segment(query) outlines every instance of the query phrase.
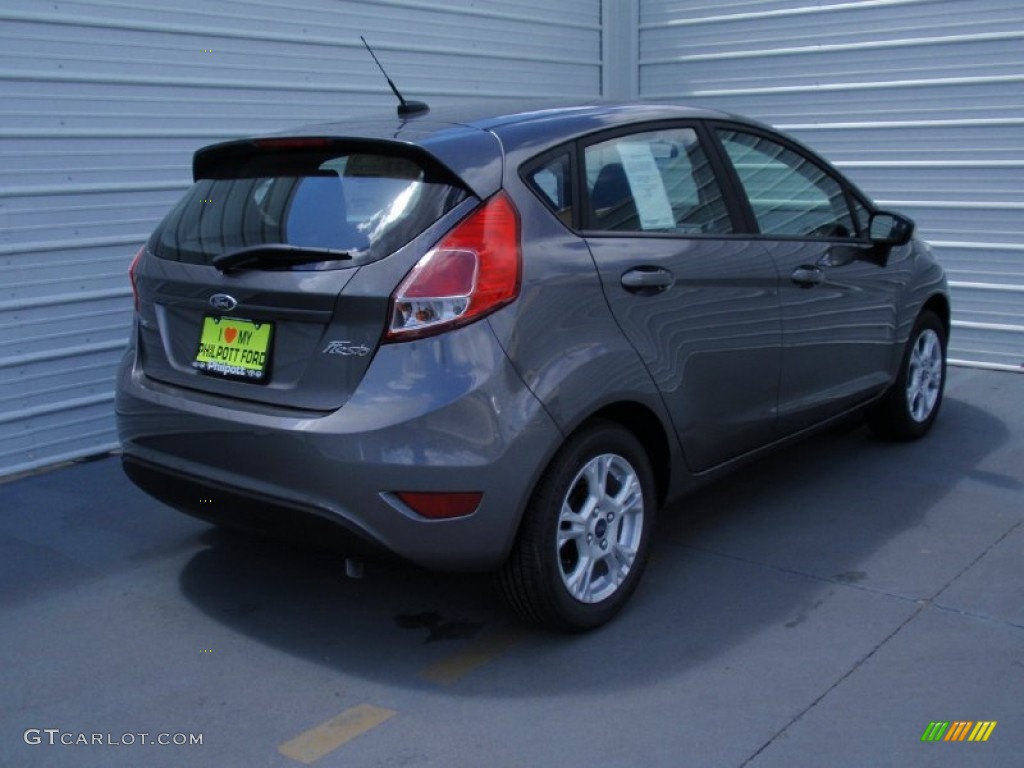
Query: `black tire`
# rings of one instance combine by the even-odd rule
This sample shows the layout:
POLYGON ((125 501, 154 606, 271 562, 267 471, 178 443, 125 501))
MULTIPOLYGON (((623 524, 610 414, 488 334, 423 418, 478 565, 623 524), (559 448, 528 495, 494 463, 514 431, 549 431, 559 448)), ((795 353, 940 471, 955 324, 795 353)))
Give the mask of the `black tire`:
POLYGON ((908 342, 897 378, 883 397, 866 411, 867 426, 878 436, 885 439, 906 441, 920 438, 930 430, 939 412, 943 397, 946 375, 946 331, 940 319, 930 310, 924 310, 918 317, 908 342))
POLYGON ((508 606, 529 622, 554 630, 576 632, 598 627, 614 617, 634 592, 646 564, 657 505, 655 484, 647 453, 636 437, 618 424, 597 421, 574 434, 554 457, 530 498, 513 550, 497 577, 508 606))

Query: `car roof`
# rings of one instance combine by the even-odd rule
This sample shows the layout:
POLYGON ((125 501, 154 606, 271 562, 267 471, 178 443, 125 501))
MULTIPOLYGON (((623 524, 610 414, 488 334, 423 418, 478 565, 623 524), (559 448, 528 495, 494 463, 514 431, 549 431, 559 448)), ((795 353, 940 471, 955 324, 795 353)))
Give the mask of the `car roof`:
POLYGON ((458 105, 443 105, 423 114, 400 118, 396 112, 307 125, 287 131, 287 135, 306 135, 394 139, 429 145, 432 138, 446 136, 458 127, 501 133, 505 127, 539 124, 563 141, 596 129, 639 122, 672 119, 705 118, 736 119, 736 116, 714 110, 689 106, 601 101, 570 103, 546 101, 499 101, 458 105))
MULTIPOLYGON (((596 101, 572 104, 547 101, 526 102, 490 101, 466 105, 444 105, 417 115, 399 117, 396 110, 384 114, 311 124, 275 133, 273 137, 316 137, 378 141, 414 147, 426 152, 454 172, 478 197, 485 198, 501 187, 504 159, 507 154, 525 147, 533 154, 596 131, 648 122, 685 119, 743 119, 723 112, 695 107, 658 104, 596 101)), ((201 177, 211 159, 232 148, 253 143, 251 138, 201 148, 196 154, 193 163, 194 178, 201 177)))

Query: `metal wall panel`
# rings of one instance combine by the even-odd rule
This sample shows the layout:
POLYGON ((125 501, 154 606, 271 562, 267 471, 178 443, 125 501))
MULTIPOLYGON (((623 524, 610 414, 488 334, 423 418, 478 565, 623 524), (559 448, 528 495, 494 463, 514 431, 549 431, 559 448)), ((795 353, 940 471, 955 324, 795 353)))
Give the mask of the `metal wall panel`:
POLYGON ((745 114, 786 129, 829 157, 879 202, 912 215, 946 267, 952 284, 955 315, 950 357, 959 363, 1024 372, 1024 2, 1007 0, 640 0, 639 47, 639 95, 650 100, 693 103, 745 114))
POLYGON ((953 357, 964 362, 1019 370, 1024 362, 1024 184, 1024 4, 1010 0, 520 0, 488 5, 474 0, 300 0, 286 5, 273 0, 177 0, 171 5, 125 0, 21 1, 0 7, 0 476, 115 446, 111 408, 114 371, 132 314, 124 269, 146 234, 188 184, 190 152, 210 141, 393 107, 393 98, 357 38, 365 33, 406 95, 434 103, 512 97, 590 98, 602 94, 704 104, 749 114, 791 131, 830 156, 876 198, 913 215, 950 272, 956 304, 953 357), (638 55, 637 73, 622 72, 638 55))
POLYGON ((602 92, 601 0, 507 0, 499 5, 468 0, 294 0, 177 0, 169 4, 133 0, 21 0, 0 6, 0 476, 115 447, 112 407, 114 374, 130 327, 131 301, 126 269, 138 246, 190 182, 190 154, 201 145, 217 140, 394 107, 394 97, 358 39, 365 34, 405 95, 437 105, 447 102, 512 97, 594 98, 602 92))

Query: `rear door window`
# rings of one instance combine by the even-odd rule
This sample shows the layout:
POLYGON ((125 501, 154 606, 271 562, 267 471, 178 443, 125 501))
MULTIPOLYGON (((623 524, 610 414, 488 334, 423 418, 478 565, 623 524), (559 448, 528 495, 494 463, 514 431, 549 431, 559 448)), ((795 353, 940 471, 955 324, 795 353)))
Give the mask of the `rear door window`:
POLYGON ((460 202, 468 194, 450 174, 422 158, 363 151, 332 151, 260 153, 216 165, 210 178, 198 180, 157 229, 149 246, 157 257, 204 265, 220 254, 261 245, 284 245, 344 252, 351 258, 292 267, 298 269, 350 266, 380 259, 406 244, 460 202))
POLYGON ((623 232, 656 232, 687 235, 712 235, 733 233, 731 220, 720 188, 696 132, 689 128, 676 128, 627 135, 587 146, 585 150, 585 164, 589 206, 589 230, 623 232))

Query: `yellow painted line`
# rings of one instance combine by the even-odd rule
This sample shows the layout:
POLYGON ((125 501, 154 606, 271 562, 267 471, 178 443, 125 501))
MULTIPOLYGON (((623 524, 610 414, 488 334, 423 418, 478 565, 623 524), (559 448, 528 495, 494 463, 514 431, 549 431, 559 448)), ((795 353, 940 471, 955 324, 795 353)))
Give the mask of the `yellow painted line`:
POLYGON ((526 636, 524 632, 509 629, 488 635, 472 643, 466 648, 431 665, 420 671, 419 676, 426 680, 440 684, 451 684, 497 657, 522 640, 526 636))
POLYGON ((355 738, 386 721, 395 715, 395 711, 366 704, 356 706, 280 745, 277 750, 285 756, 307 765, 311 764, 355 738))

